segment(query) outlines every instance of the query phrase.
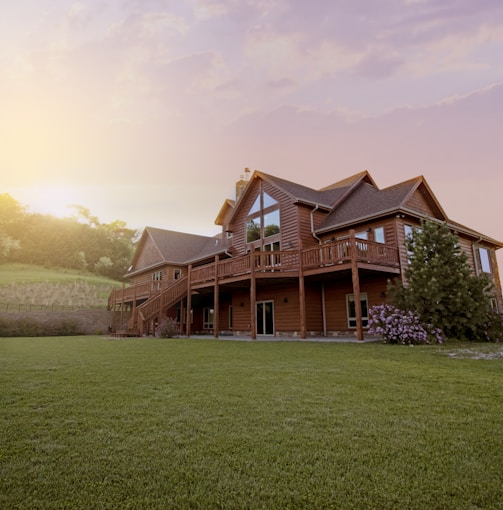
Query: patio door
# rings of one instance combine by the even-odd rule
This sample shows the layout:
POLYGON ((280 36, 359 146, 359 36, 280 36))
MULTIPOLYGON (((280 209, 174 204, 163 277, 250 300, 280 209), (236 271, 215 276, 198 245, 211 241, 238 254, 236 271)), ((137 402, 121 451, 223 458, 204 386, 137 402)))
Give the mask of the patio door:
POLYGON ((258 335, 274 335, 274 301, 260 301, 256 303, 256 330, 258 335))

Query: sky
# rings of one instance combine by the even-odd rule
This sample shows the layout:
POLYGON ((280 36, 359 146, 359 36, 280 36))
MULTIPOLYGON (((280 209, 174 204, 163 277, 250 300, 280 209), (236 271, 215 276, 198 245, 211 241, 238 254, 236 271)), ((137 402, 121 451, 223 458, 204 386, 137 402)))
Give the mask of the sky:
POLYGON ((449 218, 503 242, 501 191, 503 187, 503 6, 502 0, 85 0, 18 0, 0 4, 0 193, 8 193, 32 211, 71 216, 70 204, 84 205, 103 222, 122 219, 132 228, 151 226, 206 235, 218 233, 214 221, 225 198, 234 198, 234 186, 247 166, 317 189, 367 169, 380 189, 423 174, 449 218))

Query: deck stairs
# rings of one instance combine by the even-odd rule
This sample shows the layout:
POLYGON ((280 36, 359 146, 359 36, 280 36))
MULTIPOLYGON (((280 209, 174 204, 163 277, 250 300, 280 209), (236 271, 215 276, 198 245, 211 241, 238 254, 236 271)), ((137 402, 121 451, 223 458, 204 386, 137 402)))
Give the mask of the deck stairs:
POLYGON ((187 295, 188 287, 188 277, 186 276, 175 281, 170 285, 150 298, 139 306, 134 309, 128 323, 128 331, 136 332, 140 337, 145 330, 146 324, 151 320, 157 317, 160 319, 164 313, 187 295))

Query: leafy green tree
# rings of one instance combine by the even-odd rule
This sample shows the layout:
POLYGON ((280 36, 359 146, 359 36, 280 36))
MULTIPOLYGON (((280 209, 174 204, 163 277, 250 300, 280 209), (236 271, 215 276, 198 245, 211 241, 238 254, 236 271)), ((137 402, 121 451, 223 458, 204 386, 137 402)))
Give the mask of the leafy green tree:
POLYGON ((42 265, 49 267, 59 267, 75 269, 87 269, 120 280, 129 266, 138 234, 136 230, 129 229, 124 221, 116 220, 108 224, 100 222, 98 218, 92 215, 89 209, 79 205, 73 206, 77 213, 72 218, 59 218, 49 215, 30 213, 8 194, 0 194, 0 262, 16 261, 42 265))
POLYGON ((446 224, 429 221, 423 221, 420 228, 415 229, 410 237, 406 240, 410 261, 405 271, 405 286, 400 282, 390 285, 388 290, 392 301, 398 308, 415 311, 424 322, 441 329, 446 337, 467 340, 496 340, 501 334, 501 320, 492 312, 490 300, 492 285, 489 277, 485 274, 478 276, 473 274, 466 255, 459 246, 457 236, 450 231, 446 224))

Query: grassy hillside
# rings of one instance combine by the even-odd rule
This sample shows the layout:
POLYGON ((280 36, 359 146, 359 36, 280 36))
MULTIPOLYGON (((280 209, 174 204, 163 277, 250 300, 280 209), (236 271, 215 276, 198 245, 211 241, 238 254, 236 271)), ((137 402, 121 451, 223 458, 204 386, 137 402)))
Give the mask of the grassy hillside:
POLYGON ((0 264, 0 309, 32 307, 97 307, 106 306, 109 293, 112 288, 120 286, 119 282, 93 274, 65 269, 49 268, 24 264, 11 264, 0 264))

